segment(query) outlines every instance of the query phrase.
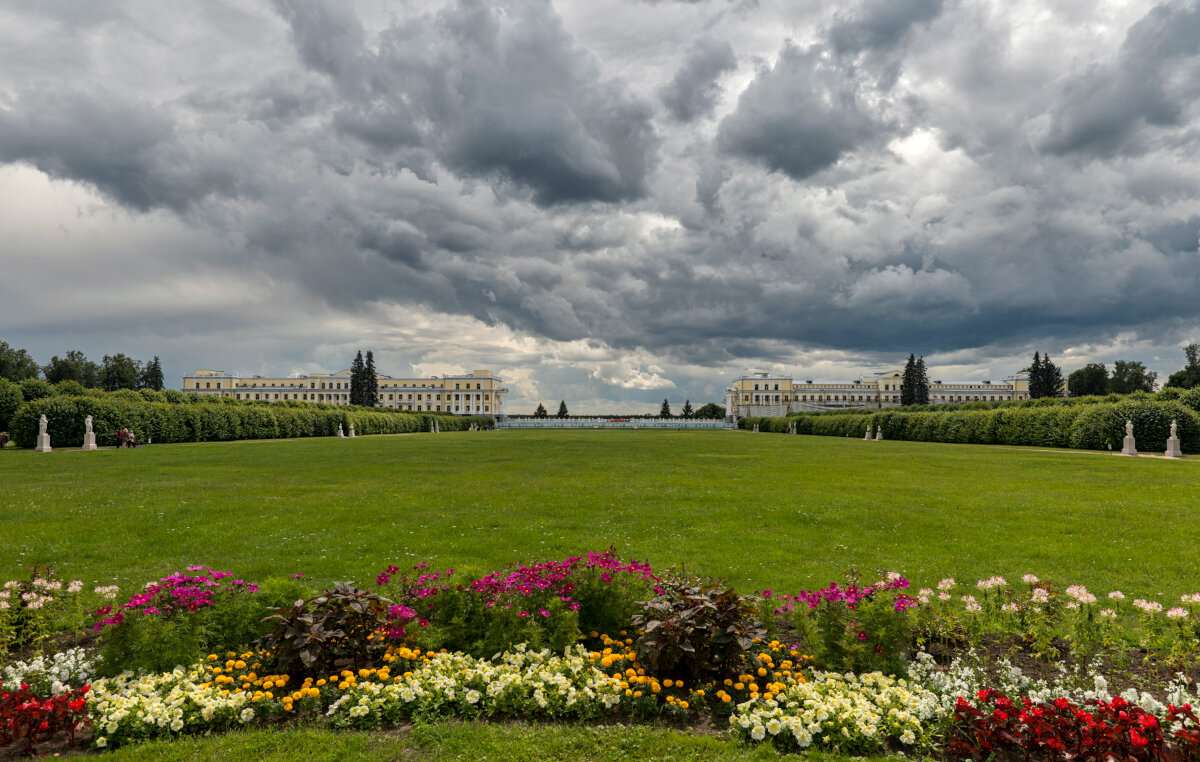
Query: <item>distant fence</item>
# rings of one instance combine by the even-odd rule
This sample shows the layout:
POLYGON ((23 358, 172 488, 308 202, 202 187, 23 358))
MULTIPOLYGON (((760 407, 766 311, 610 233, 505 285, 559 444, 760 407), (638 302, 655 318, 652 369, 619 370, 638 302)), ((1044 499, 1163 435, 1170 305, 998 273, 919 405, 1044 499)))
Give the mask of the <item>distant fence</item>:
POLYGON ((735 429, 734 424, 721 420, 706 419, 660 418, 546 418, 499 421, 495 426, 500 429, 671 429, 735 429))

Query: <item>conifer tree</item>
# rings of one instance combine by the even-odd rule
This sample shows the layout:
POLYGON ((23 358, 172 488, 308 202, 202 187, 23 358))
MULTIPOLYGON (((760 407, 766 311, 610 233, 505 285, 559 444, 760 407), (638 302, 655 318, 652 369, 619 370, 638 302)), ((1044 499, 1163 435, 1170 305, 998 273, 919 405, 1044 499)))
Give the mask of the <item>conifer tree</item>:
POLYGON ((1036 399, 1045 396, 1044 369, 1040 353, 1035 351, 1031 365, 1028 370, 1028 389, 1030 399, 1036 399))
POLYGON ((929 405, 929 386, 928 377, 924 361, 923 356, 916 361, 914 376, 915 388, 913 393, 914 397, 913 404, 920 405, 929 405))
POLYGON ((1042 363, 1041 384, 1043 392, 1042 396, 1047 397, 1059 397, 1062 393, 1062 388, 1064 381, 1060 368, 1051 362, 1048 354, 1043 356, 1042 363))
POLYGON ((681 416, 685 418, 690 418, 694 416, 694 411, 689 399, 687 399, 681 411, 681 416))
POLYGON ((917 381, 917 368, 915 355, 911 352, 904 369, 902 381, 900 400, 902 406, 907 406, 915 404, 915 392, 917 381))
POLYGON ((365 370, 365 366, 362 352, 359 349, 351 366, 350 389, 349 402, 353 405, 358 405, 362 404, 363 390, 364 386, 363 381, 363 377, 365 370))
POLYGON ((543 404, 539 403, 533 415, 536 418, 548 418, 548 412, 543 404))
POLYGON ((568 409, 566 405, 565 401, 560 401, 560 405, 557 413, 557 417, 562 418, 566 418, 568 415, 568 409))
POLYGON ((373 352, 368 350, 365 357, 362 385, 362 405, 370 407, 378 406, 378 378, 373 357, 373 352))
POLYGON ((668 399, 664 398, 662 405, 660 409, 659 417, 664 418, 672 418, 673 416, 668 399))
POLYGON ((145 365, 142 372, 141 387, 157 391, 162 391, 164 387, 164 379, 160 359, 158 356, 154 356, 153 360, 145 365))

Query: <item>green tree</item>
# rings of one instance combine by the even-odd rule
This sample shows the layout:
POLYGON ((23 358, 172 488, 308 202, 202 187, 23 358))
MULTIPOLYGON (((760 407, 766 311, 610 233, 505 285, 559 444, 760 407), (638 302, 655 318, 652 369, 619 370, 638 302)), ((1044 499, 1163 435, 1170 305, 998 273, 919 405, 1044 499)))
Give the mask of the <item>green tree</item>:
POLYGON ((664 398, 661 408, 660 407, 659 417, 664 418, 671 418, 673 417, 668 399, 664 398))
POLYGON ((1165 385, 1183 389, 1188 389, 1200 387, 1200 344, 1193 343, 1184 348, 1186 360, 1185 368, 1170 375, 1165 385))
POLYGON ((35 378, 39 375, 40 369, 37 363, 26 350, 10 347, 7 342, 0 341, 0 378, 5 378, 15 382, 19 382, 27 378, 35 378))
POLYGON ((901 405, 906 406, 916 404, 917 368, 916 358, 914 354, 910 353, 903 372, 900 397, 901 405))
POLYGON ((349 403, 353 405, 359 405, 363 404, 365 364, 362 352, 360 349, 354 358, 351 367, 349 403))
POLYGON ((50 383, 55 384, 65 381, 75 381, 87 388, 96 388, 100 386, 100 367, 95 363, 89 360, 81 351, 71 350, 66 353, 65 357, 54 356, 48 364, 42 368, 44 376, 50 383))
POLYGON ((538 418, 548 418, 548 412, 543 404, 539 403, 537 408, 534 412, 533 417, 538 418))
POLYGON ((558 409, 557 416, 559 418, 566 418, 568 415, 568 409, 565 403, 565 400, 560 401, 560 405, 558 409))
POLYGON ((914 376, 916 388, 914 390, 914 404, 921 405, 929 405, 929 384, 927 370, 922 356, 917 359, 914 376))
POLYGON ((707 419, 720 420, 726 418, 726 407, 715 403, 707 403, 696 410, 694 417, 702 419, 707 419))
POLYGON ((27 402, 54 396, 56 392, 55 388, 48 382, 37 378, 26 378, 19 383, 23 398, 27 402))
POLYGON ((1026 369, 1028 376, 1028 389, 1030 399, 1036 399, 1045 396, 1045 385, 1043 364, 1039 352, 1035 351, 1031 365, 1026 369))
POLYGON ((686 399, 683 407, 681 411, 681 417, 687 418, 691 418, 695 416, 695 411, 694 411, 690 402, 690 399, 686 399))
POLYGON ((162 391, 164 387, 164 380, 160 358, 158 356, 154 356, 153 360, 145 365, 142 372, 141 379, 141 388, 148 389, 155 391, 162 391))
POLYGON ((1156 384, 1157 372, 1147 371, 1143 363, 1135 361, 1118 361, 1114 363, 1113 373, 1109 381, 1109 393, 1128 394, 1138 391, 1153 392, 1156 384))
POLYGON ((373 355, 373 351, 367 350, 363 374, 362 405, 370 407, 378 406, 378 377, 375 366, 373 355))
POLYGON ((0 376, 0 431, 7 431, 9 422, 12 416, 24 402, 24 398, 20 386, 0 376))
POLYGON ((1106 365, 1102 363, 1090 363, 1070 373, 1067 380, 1067 388, 1071 397, 1102 395, 1107 393, 1109 377, 1106 365))
POLYGON ((107 391, 115 391, 121 389, 129 389, 134 390, 138 388, 141 375, 140 363, 121 353, 113 355, 104 355, 100 373, 101 387, 107 391))
POLYGON ((1044 392, 1043 397, 1061 397, 1063 393, 1064 381, 1061 369, 1051 361, 1049 355, 1047 354, 1042 357, 1042 383, 1044 392))

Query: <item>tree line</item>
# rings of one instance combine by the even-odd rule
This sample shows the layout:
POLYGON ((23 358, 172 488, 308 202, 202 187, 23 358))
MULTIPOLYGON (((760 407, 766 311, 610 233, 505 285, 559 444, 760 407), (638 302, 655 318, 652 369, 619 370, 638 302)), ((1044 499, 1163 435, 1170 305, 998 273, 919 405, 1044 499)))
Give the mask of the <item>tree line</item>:
POLYGON ((0 377, 16 383, 45 384, 76 383, 86 389, 102 389, 106 391, 149 389, 160 392, 165 386, 160 358, 156 356, 149 362, 138 361, 122 353, 104 355, 101 364, 89 360, 83 352, 76 350, 67 351, 63 357, 53 356, 47 364, 41 365, 24 349, 12 347, 6 342, 0 340, 0 377))
MULTIPOLYGON (((684 404, 678 417, 685 418, 710 419, 725 419, 726 407, 713 403, 708 403, 694 410, 689 398, 684 404)), ((658 417, 663 418, 672 418, 677 417, 672 412, 669 399, 664 398, 658 417)), ((533 414, 534 418, 544 419, 551 417, 543 403, 539 403, 533 414)), ((555 418, 565 418, 570 415, 564 399, 560 404, 555 418)))

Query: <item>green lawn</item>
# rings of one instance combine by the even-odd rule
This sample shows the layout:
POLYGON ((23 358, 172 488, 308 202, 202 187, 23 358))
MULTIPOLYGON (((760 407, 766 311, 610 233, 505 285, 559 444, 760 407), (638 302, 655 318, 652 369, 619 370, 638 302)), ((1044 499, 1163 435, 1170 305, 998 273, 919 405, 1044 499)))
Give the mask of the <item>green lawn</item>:
POLYGON ((33 563, 50 563, 66 577, 132 586, 198 562, 253 580, 302 572, 317 583, 347 578, 366 583, 389 561, 404 566, 420 561, 471 571, 489 571, 515 560, 556 558, 615 545, 625 557, 648 559, 657 567, 684 562, 694 571, 727 577, 739 587, 790 591, 839 581, 846 568, 900 570, 921 586, 950 574, 966 582, 998 573, 1013 579, 1024 573, 1087 585, 1100 594, 1114 588, 1167 601, 1200 589, 1194 561, 1200 542, 1200 458, 1180 462, 1000 448, 708 431, 512 431, 155 446, 128 451, 38 453, 8 450, 0 454, 0 580, 33 563))

